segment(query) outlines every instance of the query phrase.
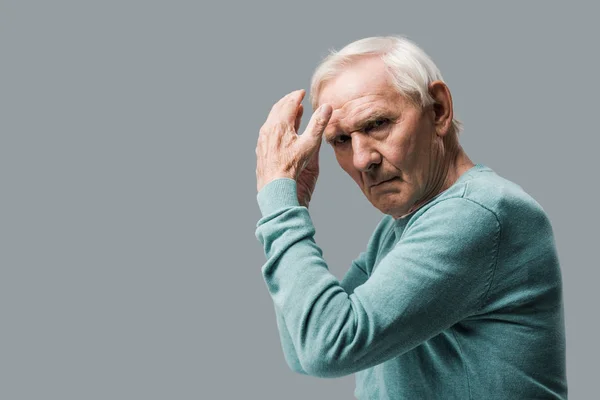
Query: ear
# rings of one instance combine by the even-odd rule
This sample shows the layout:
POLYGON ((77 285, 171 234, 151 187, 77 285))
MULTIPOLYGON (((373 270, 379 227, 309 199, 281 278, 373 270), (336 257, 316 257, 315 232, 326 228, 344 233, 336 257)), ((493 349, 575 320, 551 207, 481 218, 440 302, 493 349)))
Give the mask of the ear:
POLYGON ((449 89, 445 83, 439 80, 437 80, 429 84, 429 94, 433 97, 434 101, 433 107, 434 123, 437 135, 443 137, 450 133, 452 127, 453 113, 453 106, 451 94, 449 89))

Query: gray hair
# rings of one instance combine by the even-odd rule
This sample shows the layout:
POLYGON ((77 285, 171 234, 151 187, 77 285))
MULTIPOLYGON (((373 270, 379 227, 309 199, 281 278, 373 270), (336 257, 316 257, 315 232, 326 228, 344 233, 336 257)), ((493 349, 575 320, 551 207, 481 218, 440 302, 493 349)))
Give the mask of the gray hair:
MULTIPOLYGON (((320 92, 325 84, 334 78, 353 62, 368 56, 379 56, 386 66, 392 77, 394 84, 400 95, 406 98, 416 106, 422 108, 434 103, 434 99, 429 95, 428 85, 435 80, 443 81, 440 71, 428 55, 413 42, 402 36, 388 36, 384 37, 371 37, 358 40, 347 45, 339 51, 331 50, 329 55, 319 64, 311 78, 310 99, 313 110, 316 108, 320 92)), ((452 126, 454 131, 457 136, 463 128, 463 124, 453 117, 452 126)))

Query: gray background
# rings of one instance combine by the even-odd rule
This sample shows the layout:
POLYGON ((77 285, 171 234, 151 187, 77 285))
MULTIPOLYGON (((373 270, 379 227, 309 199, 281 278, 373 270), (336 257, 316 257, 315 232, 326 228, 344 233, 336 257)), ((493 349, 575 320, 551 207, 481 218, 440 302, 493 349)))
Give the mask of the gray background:
MULTIPOLYGON (((593 255, 598 245, 597 176, 599 71, 597 10, 589 6, 559 6, 544 2, 432 4, 400 2, 367 6, 366 2, 211 4, 189 1, 0 1, 0 214, 0 399, 265 399, 352 398, 355 378, 321 379, 294 374, 287 368, 280 348, 273 307, 260 272, 265 259, 254 233, 260 214, 256 202, 255 149, 258 132, 272 104, 289 91, 307 87, 313 70, 328 51, 368 35, 404 34, 421 46, 436 62, 452 92, 457 116, 466 124, 461 141, 470 157, 520 185, 543 205, 553 224, 563 272, 567 330, 567 365, 571 399, 590 398, 597 385, 598 263, 593 255)), ((353 259, 358 255, 382 215, 368 203, 351 179, 338 166, 329 147, 321 147, 322 174, 310 207, 317 238, 332 272, 340 279, 353 259)))

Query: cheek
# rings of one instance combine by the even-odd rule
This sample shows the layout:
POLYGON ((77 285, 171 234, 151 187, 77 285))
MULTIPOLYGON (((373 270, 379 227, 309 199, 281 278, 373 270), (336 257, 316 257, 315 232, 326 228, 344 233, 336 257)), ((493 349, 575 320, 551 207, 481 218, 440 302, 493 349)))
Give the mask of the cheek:
POLYGON ((382 151, 382 155, 385 160, 389 163, 393 165, 397 170, 403 171, 410 167, 415 151, 413 148, 412 144, 406 141, 398 142, 389 145, 382 151))
POLYGON ((386 150, 384 156, 400 170, 410 170, 414 164, 416 159, 418 159, 423 150, 420 145, 417 135, 419 133, 403 132, 403 134, 397 133, 394 137, 395 140, 390 140, 386 145, 386 150))

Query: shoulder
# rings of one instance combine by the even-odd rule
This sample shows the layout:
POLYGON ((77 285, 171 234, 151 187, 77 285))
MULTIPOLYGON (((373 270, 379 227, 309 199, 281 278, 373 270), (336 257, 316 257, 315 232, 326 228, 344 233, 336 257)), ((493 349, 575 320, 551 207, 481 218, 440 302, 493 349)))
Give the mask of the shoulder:
POLYGON ((463 239, 465 235, 494 235, 501 230, 505 233, 537 231, 542 230, 551 230, 550 223, 546 214, 540 204, 519 185, 498 175, 488 167, 483 166, 465 176, 449 189, 414 214, 409 223, 414 227, 419 227, 434 230, 448 230, 454 232, 469 227, 469 232, 462 232, 456 237, 463 239))
POLYGON ((442 240, 448 243, 459 243, 463 245, 470 243, 474 244, 482 240, 498 239, 501 228, 500 220, 494 210, 457 192, 455 195, 441 198, 421 209, 412 217, 408 223, 403 236, 409 237, 424 242, 430 238, 434 243, 442 240))
POLYGON ((464 175, 459 181, 429 204, 423 209, 441 211, 445 208, 452 206, 458 208, 472 209, 475 204, 494 215, 501 225, 508 222, 517 217, 530 218, 545 217, 546 213, 540 204, 519 185, 497 174, 489 167, 479 164, 464 175))
POLYGON ((370 251, 377 250, 379 247, 381 242, 385 241, 389 235, 393 232, 393 228, 395 220, 392 216, 388 215, 384 215, 379 222, 371 235, 369 240, 368 247, 370 251))
POLYGON ((438 240, 443 237, 446 241, 475 242, 483 238, 488 240, 499 235, 502 223, 499 213, 501 207, 502 199, 512 202, 511 198, 519 197, 502 189, 503 185, 512 185, 510 181, 505 181, 487 167, 479 165, 459 179, 455 184, 438 196, 432 201, 421 208, 410 217, 403 236, 417 234, 421 239, 427 237, 438 240))
POLYGON ((518 184, 498 175, 489 169, 485 172, 475 174, 471 179, 465 180, 462 197, 467 200, 474 202, 489 210, 495 215, 501 225, 507 226, 517 221, 524 222, 547 221, 547 214, 540 204, 518 184))

